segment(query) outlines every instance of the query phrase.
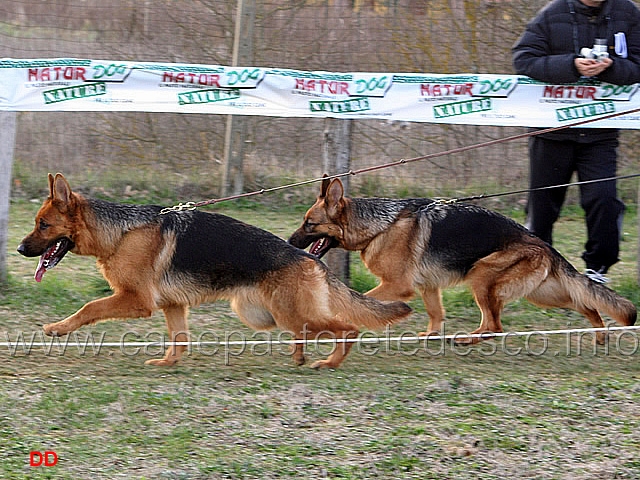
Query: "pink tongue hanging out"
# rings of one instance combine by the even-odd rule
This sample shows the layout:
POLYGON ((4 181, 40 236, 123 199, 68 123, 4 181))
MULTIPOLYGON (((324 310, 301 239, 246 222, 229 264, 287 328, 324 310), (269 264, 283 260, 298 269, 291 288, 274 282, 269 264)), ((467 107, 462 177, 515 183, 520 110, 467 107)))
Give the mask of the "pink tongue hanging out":
POLYGON ((44 265, 45 259, 45 255, 42 255, 39 260, 39 262, 36 270, 34 275, 34 279, 38 282, 41 282, 43 276, 46 270, 46 268, 44 265))
POLYGON ((55 256, 59 253, 59 249, 63 241, 58 241, 52 246, 47 249, 41 256, 37 267, 34 275, 34 279, 40 283, 45 272, 51 268, 53 268, 64 255, 57 257, 55 256))

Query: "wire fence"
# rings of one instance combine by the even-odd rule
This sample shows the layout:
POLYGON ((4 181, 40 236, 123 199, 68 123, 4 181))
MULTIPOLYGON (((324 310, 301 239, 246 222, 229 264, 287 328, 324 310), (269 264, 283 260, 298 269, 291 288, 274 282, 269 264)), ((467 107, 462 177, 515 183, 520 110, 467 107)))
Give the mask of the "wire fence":
MULTIPOLYGON (((5 0, 0 6, 0 48, 6 58, 42 58, 65 57, 231 65, 236 32, 236 12, 240 3, 251 17, 249 27, 237 37, 245 46, 243 62, 255 66, 334 71, 461 73, 512 73, 510 47, 545 0, 433 0, 348 0, 195 1, 71 0, 54 2, 5 0)), ((28 197, 41 195, 44 172, 61 171, 94 193, 119 197, 138 194, 170 200, 219 197, 224 149, 225 120, 224 116, 139 113, 43 113, 21 112, 18 116, 12 195, 28 197)), ((465 151, 355 178, 350 187, 357 194, 456 196, 526 187, 528 174, 526 140, 494 144, 481 151, 465 151)), ((322 175, 325 120, 245 117, 243 180, 246 192, 322 175)), ((427 155, 523 133, 521 128, 439 125, 371 120, 352 122, 351 166, 355 171, 398 159, 427 155)), ((619 174, 636 172, 638 163, 633 153, 640 138, 636 131, 623 131, 619 174)), ((293 190, 263 201, 300 203, 315 196, 315 188, 293 190)), ((619 189, 625 202, 636 202, 636 182, 622 182, 619 189)), ((494 201, 519 202, 522 197, 494 201)))

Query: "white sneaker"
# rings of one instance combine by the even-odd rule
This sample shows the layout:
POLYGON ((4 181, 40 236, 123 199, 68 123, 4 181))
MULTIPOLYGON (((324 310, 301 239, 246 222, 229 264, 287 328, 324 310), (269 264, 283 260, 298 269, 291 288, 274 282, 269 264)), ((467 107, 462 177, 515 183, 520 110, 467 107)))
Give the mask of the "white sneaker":
POLYGON ((610 279, 600 272, 592 269, 586 269, 584 275, 593 281, 597 283, 604 284, 609 283, 610 279))

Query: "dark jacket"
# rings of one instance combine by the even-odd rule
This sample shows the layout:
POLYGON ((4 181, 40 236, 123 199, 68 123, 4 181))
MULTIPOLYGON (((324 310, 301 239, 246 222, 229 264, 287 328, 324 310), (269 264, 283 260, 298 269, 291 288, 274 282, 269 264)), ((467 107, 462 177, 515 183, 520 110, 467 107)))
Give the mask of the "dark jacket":
MULTIPOLYGON (((609 56, 614 63, 598 76, 597 80, 618 85, 628 85, 640 82, 640 11, 632 0, 606 0, 601 9, 586 6, 578 0, 554 0, 539 11, 535 18, 528 24, 525 31, 512 48, 514 68, 517 74, 524 75, 549 84, 574 83, 580 81, 580 75, 574 64, 574 59, 580 56, 580 50, 584 47, 592 48, 596 38, 606 38, 609 56), (624 32, 627 46, 627 58, 622 57, 616 53, 614 46, 614 34, 624 32)), ((600 129, 582 128, 562 130, 544 136, 550 138, 579 140, 586 137, 592 140, 617 137, 617 129, 600 129), (579 138, 578 130, 583 134, 579 138)))

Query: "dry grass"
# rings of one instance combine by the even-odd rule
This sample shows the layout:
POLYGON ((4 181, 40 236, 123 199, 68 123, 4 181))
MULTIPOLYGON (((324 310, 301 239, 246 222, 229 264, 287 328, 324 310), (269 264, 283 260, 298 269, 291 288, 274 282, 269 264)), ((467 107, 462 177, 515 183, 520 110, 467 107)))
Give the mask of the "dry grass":
MULTIPOLYGON (((640 373, 637 337, 612 335, 608 346, 593 349, 589 338, 556 336, 488 342, 469 350, 433 343, 426 348, 419 344, 358 346, 338 371, 318 371, 295 366, 279 345, 269 354, 262 345, 252 351, 196 349, 179 365, 169 370, 143 366, 143 360, 161 353, 158 347, 136 353, 132 348, 103 348, 99 353, 70 346, 63 355, 55 345, 48 354, 40 347, 11 355, 7 347, 1 347, 0 386, 0 477, 7 478, 111 479, 116 478, 204 479, 395 478, 499 479, 508 478, 554 479, 635 478, 640 470, 640 373), (54 450, 60 458, 57 467, 29 468, 29 451, 54 450)), ((0 294, 0 337, 15 339, 21 330, 28 336, 44 323, 61 318, 91 299, 105 294, 92 260, 69 256, 38 285, 30 279, 36 263, 10 253, 10 286, 0 294)), ((588 326, 586 321, 570 311, 543 311, 518 301, 506 309, 504 321, 507 330, 530 330, 588 326)), ((242 326, 224 302, 193 309, 191 325, 195 335, 249 337, 254 333, 242 326)), ((165 332, 161 316, 147 320, 106 322, 78 332, 80 340, 104 334, 106 341, 158 339, 165 332)), ((637 299, 634 258, 636 253, 635 215, 628 215, 622 262, 612 272, 614 287, 637 299)), ((453 289, 444 298, 449 313, 448 332, 473 329, 479 318, 470 296, 462 289, 453 289)), ((261 207, 228 212, 286 237, 301 217, 294 212, 274 214, 261 207)), ((576 261, 583 226, 578 215, 571 214, 559 228, 559 249, 576 261)), ((10 247, 30 229, 35 205, 20 203, 12 207, 10 247)), ((420 303, 415 301, 416 314, 390 334, 423 329, 425 321, 420 303)), ((327 354, 323 347, 311 357, 327 354)))

